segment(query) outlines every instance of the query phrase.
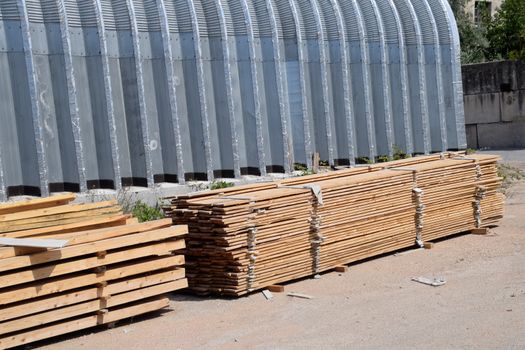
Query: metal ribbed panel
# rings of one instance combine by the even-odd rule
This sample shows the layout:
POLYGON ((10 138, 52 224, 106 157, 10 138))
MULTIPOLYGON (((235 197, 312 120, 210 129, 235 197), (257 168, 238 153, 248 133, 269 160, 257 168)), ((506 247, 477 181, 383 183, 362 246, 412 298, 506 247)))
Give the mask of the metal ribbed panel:
POLYGON ((127 7, 126 0, 100 0, 102 11, 102 15, 104 19, 106 30, 112 30, 110 31, 121 30, 131 30, 131 24, 129 16, 127 7))
POLYGON ((95 7, 92 1, 78 0, 65 0, 65 6, 67 13, 67 17, 69 26, 74 28, 77 27, 97 27, 97 19, 95 7))
POLYGON ((16 0, 5 0, 0 2, 0 20, 6 21, 9 20, 19 20, 20 18, 18 11, 18 7, 17 2, 16 0))
POLYGON ((136 14, 137 24, 138 30, 142 32, 155 31, 160 31, 160 19, 157 5, 155 0, 135 0, 133 1, 136 14))
POLYGON ((59 23, 60 21, 57 4, 56 0, 27 0, 26 4, 27 8, 28 18, 30 22, 39 23, 59 23))
POLYGON ((0 25, 0 38, 6 43, 0 53, 0 68, 7 78, 0 80, 6 106, 0 106, 0 116, 6 127, 0 135, 0 199, 22 193, 46 195, 52 191, 133 185, 153 187, 156 182, 172 182, 292 171, 296 161, 312 167, 312 155, 317 152, 332 165, 347 165, 393 153, 394 145, 411 154, 466 147, 457 28, 447 0, 4 0, 0 2, 0 22, 18 21, 20 25, 0 25), (13 87, 12 79, 20 79, 16 91, 13 87))

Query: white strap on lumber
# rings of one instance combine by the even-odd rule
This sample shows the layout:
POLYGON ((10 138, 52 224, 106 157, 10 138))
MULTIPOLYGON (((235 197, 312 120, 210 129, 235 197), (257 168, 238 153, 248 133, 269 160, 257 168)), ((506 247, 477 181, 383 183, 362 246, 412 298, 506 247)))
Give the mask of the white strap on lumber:
POLYGON ((307 184, 303 185, 279 185, 279 187, 289 188, 304 189, 310 189, 312 193, 316 198, 319 205, 323 205, 323 199, 321 187, 319 185, 311 184, 307 184))
POLYGON ((0 245, 20 247, 24 247, 47 248, 61 248, 65 246, 68 242, 68 240, 46 239, 22 238, 12 238, 0 237, 0 245))
POLYGON ((422 200, 423 190, 417 187, 413 189, 414 197, 415 195, 416 209, 415 222, 416 226, 416 244, 421 247, 423 247, 424 243, 422 239, 423 221, 424 204, 422 200))

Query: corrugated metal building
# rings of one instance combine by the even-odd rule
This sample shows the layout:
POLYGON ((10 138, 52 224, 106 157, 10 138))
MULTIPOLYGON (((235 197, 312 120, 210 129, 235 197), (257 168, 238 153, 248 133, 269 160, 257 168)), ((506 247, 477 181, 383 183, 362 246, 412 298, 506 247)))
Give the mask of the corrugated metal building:
POLYGON ((0 199, 19 194, 48 195, 50 191, 82 191, 92 188, 116 188, 127 185, 152 186, 158 182, 179 182, 273 172, 291 172, 294 162, 311 166, 313 152, 332 165, 353 165, 357 159, 391 155, 396 148, 415 154, 466 148, 457 26, 447 0, 14 0, 1 0, 0 7, 0 199))

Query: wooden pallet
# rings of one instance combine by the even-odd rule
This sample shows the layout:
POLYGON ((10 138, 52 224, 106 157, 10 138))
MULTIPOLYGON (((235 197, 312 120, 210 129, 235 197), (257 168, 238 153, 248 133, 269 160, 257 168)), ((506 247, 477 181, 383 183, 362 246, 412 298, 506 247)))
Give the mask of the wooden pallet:
POLYGON ((75 198, 71 195, 53 197, 0 205, 0 236, 36 240, 55 239, 67 241, 63 247, 52 249, 17 246, 0 246, 0 349, 17 346, 78 330, 165 308, 170 303, 165 294, 187 287, 182 251, 185 247, 186 226, 172 226, 172 220, 166 219, 142 223, 121 213, 121 208, 113 202, 72 205, 68 203, 75 198))
POLYGON ((421 243, 477 228, 495 224, 503 215, 503 196, 497 191, 501 184, 496 168, 497 157, 488 155, 465 156, 451 153, 416 158, 289 179, 273 183, 256 184, 186 195, 172 199, 170 207, 165 209, 176 224, 187 224, 190 228, 185 252, 187 259, 187 272, 190 288, 199 293, 215 293, 237 296, 272 285, 323 272, 348 263, 415 245, 417 237, 421 243), (322 190, 322 206, 311 189, 304 185, 316 185, 322 190), (422 227, 417 230, 417 218, 422 227), (484 195, 477 198, 480 190, 484 195))

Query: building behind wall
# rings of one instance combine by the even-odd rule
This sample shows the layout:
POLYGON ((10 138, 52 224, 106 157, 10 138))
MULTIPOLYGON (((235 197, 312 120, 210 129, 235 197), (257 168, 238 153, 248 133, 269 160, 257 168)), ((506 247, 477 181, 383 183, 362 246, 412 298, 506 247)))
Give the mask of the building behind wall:
POLYGON ((486 9, 490 12, 491 16, 494 16, 498 8, 500 7, 504 0, 468 0, 466 6, 466 10, 467 12, 475 22, 479 22, 481 14, 484 9, 486 9))

